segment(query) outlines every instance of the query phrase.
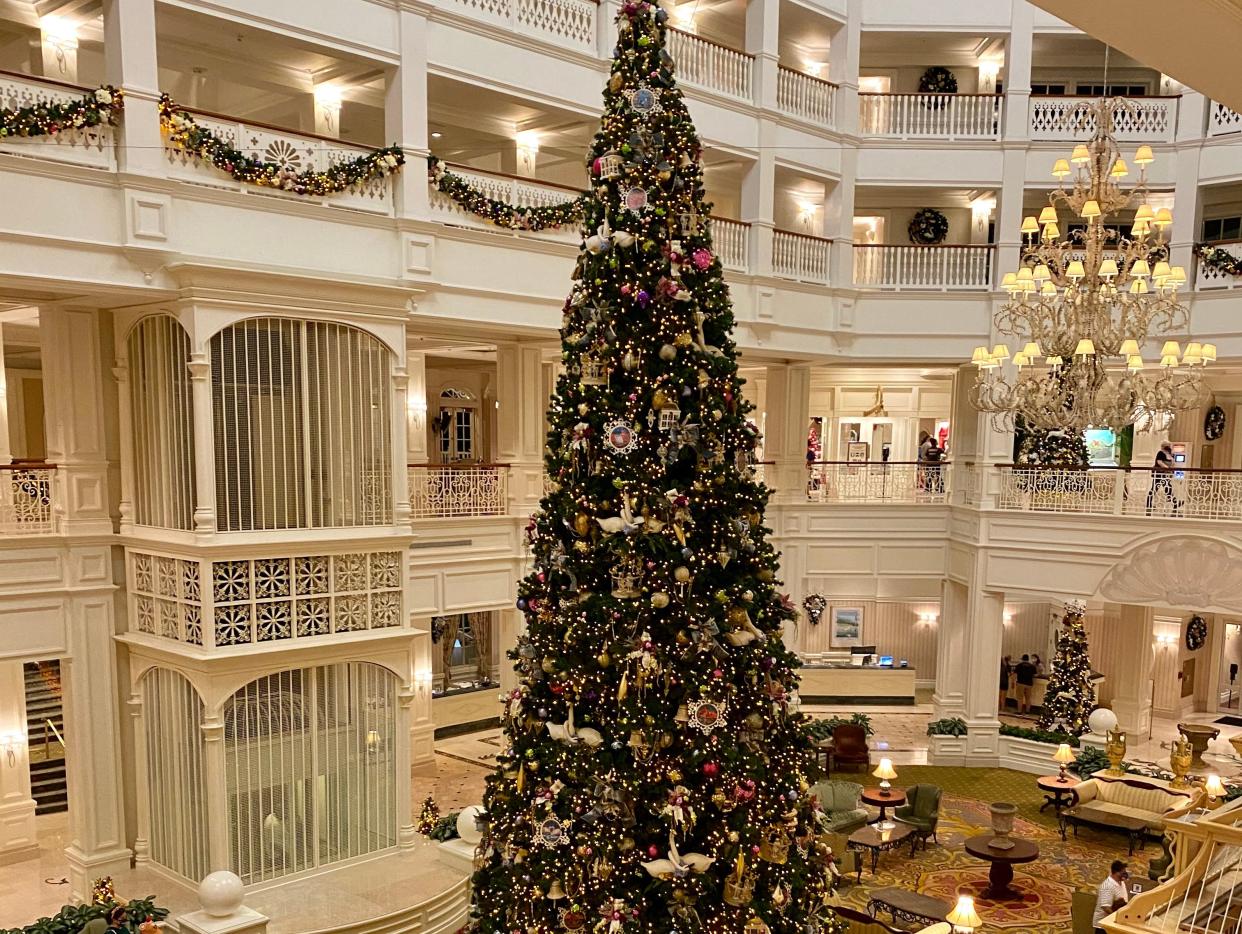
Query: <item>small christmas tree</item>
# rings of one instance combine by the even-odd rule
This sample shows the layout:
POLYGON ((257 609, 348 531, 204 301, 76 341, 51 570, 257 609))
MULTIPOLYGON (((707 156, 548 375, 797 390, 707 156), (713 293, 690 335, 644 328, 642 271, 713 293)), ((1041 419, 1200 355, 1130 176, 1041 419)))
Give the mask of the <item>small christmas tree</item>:
POLYGON ((1049 467, 1085 467, 1089 465, 1089 453, 1082 433, 1070 433, 1060 430, 1029 429, 1015 434, 1017 445, 1016 463, 1049 467))
POLYGON ((1087 731, 1087 718, 1096 705, 1096 692, 1092 683, 1088 641, 1083 621, 1086 604, 1076 601, 1068 601, 1066 606, 1043 702, 1039 728, 1077 736, 1087 731))
POLYGON ((417 832, 429 837, 440 819, 440 812, 432 795, 428 795, 423 802, 416 825, 417 832))

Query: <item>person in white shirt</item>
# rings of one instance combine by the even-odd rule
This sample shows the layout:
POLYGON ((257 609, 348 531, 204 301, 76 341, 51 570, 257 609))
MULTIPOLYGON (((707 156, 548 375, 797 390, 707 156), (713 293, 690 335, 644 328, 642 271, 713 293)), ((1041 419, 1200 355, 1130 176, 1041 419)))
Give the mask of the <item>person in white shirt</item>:
POLYGON ((1103 932, 1099 926, 1101 919, 1117 910, 1128 901, 1128 893, 1126 883, 1129 878, 1126 862, 1114 859, 1110 868, 1110 874, 1099 886, 1093 918, 1093 926, 1097 932, 1103 932))

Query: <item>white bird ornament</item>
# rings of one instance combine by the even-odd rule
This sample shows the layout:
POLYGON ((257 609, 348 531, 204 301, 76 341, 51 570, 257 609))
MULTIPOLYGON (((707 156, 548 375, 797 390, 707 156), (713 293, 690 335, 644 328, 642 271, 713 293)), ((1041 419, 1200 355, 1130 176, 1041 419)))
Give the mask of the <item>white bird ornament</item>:
POLYGON ((654 878, 683 878, 689 874, 705 871, 714 862, 714 858, 698 853, 690 853, 683 856, 678 852, 673 834, 670 830, 669 842, 670 842, 669 858, 650 861, 642 863, 643 868, 654 878))
POLYGON ((549 721, 546 725, 549 736, 555 740, 570 745, 584 744, 592 748, 600 746, 604 741, 602 735, 598 730, 589 727, 578 729, 574 722, 574 708, 570 703, 566 721, 558 725, 549 721))

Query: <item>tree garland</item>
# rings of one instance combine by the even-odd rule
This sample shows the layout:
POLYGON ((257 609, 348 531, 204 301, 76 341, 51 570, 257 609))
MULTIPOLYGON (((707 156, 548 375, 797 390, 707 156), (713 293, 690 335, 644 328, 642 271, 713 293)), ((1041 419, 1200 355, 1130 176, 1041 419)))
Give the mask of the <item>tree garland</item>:
POLYGON ((499 227, 516 230, 537 231, 555 229, 582 221, 584 202, 592 196, 585 192, 571 200, 554 205, 538 206, 518 206, 494 199, 478 189, 462 176, 452 172, 435 156, 428 156, 428 174, 436 189, 450 198, 466 210, 499 227))
POLYGON ((196 155, 239 181, 257 186, 273 188, 305 196, 322 196, 341 192, 398 171, 406 160, 400 146, 395 145, 375 150, 357 158, 335 164, 324 170, 309 169, 299 172, 278 163, 254 158, 234 148, 210 130, 199 125, 189 113, 179 108, 166 93, 160 99, 161 122, 173 146, 196 155))
POLYGON ((911 242, 920 245, 936 245, 942 243, 947 236, 949 229, 949 222, 946 216, 935 208, 928 207, 919 210, 912 218, 908 226, 908 234, 911 242))
POLYGON ((1224 274, 1237 277, 1242 275, 1242 259, 1221 247, 1204 244, 1199 244, 1195 249, 1196 254, 1205 268, 1224 274))
POLYGON ((54 136, 63 131, 75 130, 102 125, 115 125, 119 114, 123 109, 123 91, 109 85, 105 85, 87 93, 80 101, 41 103, 21 108, 0 110, 0 137, 28 137, 54 136))

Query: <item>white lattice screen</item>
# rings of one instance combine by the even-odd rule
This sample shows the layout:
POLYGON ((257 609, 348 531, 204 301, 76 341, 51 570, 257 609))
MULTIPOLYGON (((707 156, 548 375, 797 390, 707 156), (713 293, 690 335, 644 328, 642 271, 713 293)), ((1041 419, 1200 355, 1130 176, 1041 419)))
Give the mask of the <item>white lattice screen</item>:
POLYGON ((380 341, 356 328, 338 324, 278 318, 245 319, 221 331, 211 340, 217 528, 227 531, 384 525, 392 522, 392 478, 390 354, 380 341))
POLYGON ((397 842, 396 677, 386 669, 368 663, 347 663, 286 671, 257 679, 233 695, 225 706, 226 783, 229 804, 231 867, 248 884, 272 879, 394 846, 397 842))
POLYGON ((150 816, 150 850, 153 861, 196 883, 209 872, 206 792, 201 728, 203 704, 193 686, 178 672, 156 668, 145 674, 142 679, 143 711, 147 753, 148 793, 150 816))
POLYGON ((188 366, 190 355, 190 339, 179 323, 169 315, 157 315, 141 319, 129 334, 127 344, 129 368, 134 477, 134 520, 138 525, 187 530, 192 528, 195 469, 191 393, 188 366))

